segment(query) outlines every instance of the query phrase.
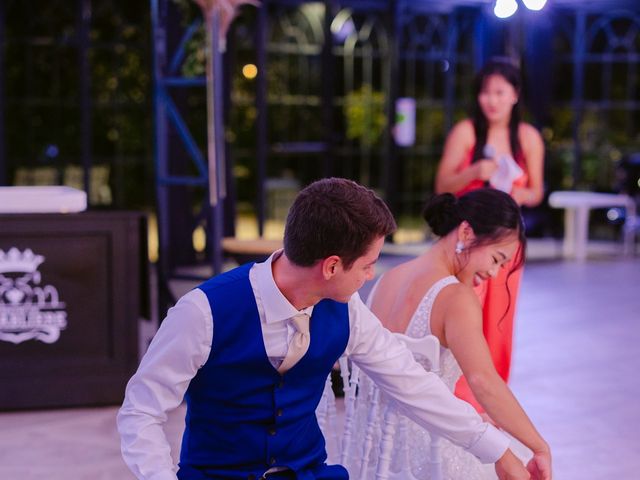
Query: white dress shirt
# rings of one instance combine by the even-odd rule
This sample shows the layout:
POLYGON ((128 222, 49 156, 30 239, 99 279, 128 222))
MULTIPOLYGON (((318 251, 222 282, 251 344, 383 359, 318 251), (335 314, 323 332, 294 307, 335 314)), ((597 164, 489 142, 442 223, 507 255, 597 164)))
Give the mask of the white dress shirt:
MULTIPOLYGON (((206 362, 210 354, 214 330, 211 311, 207 297, 199 288, 184 295, 169 311, 136 372, 127 385, 124 403, 119 412, 117 420, 123 458, 138 479, 151 480, 177 480, 175 469, 163 428, 168 412, 180 405, 191 380, 206 362)), ((356 293, 348 302, 350 335, 345 353, 386 393, 400 402, 405 414, 424 427, 450 440, 472 453, 485 463, 496 462, 508 448, 509 439, 493 426, 485 423, 468 403, 454 397, 437 375, 425 371, 392 333, 385 329, 356 293)), ((263 263, 255 264, 250 271, 249 278, 256 299, 267 356, 276 367, 286 354, 289 342, 295 331, 288 319, 301 312, 312 315, 313 306, 298 312, 275 285, 271 266, 273 259, 280 255, 280 250, 263 263)))

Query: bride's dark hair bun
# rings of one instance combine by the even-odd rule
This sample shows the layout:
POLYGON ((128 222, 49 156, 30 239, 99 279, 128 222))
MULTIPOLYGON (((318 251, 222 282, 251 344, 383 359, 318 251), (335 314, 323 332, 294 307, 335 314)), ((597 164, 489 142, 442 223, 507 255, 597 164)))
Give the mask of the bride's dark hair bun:
POLYGON ((433 233, 439 236, 445 236, 458 226, 461 222, 459 210, 458 200, 452 193, 443 193, 432 197, 427 203, 423 210, 423 217, 431 229, 433 233))

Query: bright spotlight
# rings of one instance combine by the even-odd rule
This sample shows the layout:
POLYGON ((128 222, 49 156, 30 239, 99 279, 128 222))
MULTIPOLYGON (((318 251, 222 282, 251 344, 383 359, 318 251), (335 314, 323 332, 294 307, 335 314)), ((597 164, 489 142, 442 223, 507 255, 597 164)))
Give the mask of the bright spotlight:
POLYGON ((516 0, 496 0, 496 3, 494 7, 494 14, 499 18, 507 18, 513 15, 517 11, 518 5, 516 0))
POLYGON ((546 0, 523 0, 523 2, 526 8, 530 10, 538 11, 542 9, 545 5, 546 4, 546 0))

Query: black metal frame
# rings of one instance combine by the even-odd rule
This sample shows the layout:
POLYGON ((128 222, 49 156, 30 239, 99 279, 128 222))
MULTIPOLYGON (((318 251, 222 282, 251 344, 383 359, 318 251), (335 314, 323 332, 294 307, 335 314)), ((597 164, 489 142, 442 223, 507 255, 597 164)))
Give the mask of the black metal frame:
MULTIPOLYGON (((151 0, 154 74, 154 147, 160 239, 160 271, 164 279, 178 274, 182 265, 207 260, 215 271, 221 270, 221 236, 233 234, 237 197, 254 205, 260 236, 268 215, 266 180, 290 169, 301 185, 321 176, 346 175, 381 190, 396 215, 415 215, 431 183, 444 136, 454 121, 463 116, 470 99, 470 82, 474 71, 491 55, 516 55, 524 69, 528 109, 536 126, 546 128, 549 166, 565 158, 567 177, 561 187, 585 187, 594 174, 585 175, 585 122, 597 111, 599 124, 623 116, 630 131, 640 123, 638 92, 640 6, 632 1, 591 3, 556 1, 539 17, 521 8, 515 17, 506 21, 494 19, 490 2, 416 2, 412 0, 326 1, 263 0, 261 8, 243 7, 230 32, 228 52, 223 58, 224 82, 223 112, 229 135, 244 135, 241 142, 226 142, 228 166, 225 180, 228 197, 218 212, 207 207, 208 171, 203 151, 202 110, 188 103, 204 89, 204 77, 186 77, 179 71, 186 39, 194 23, 184 25, 173 0, 151 0), (347 122, 343 110, 354 89, 362 102, 382 97, 385 125, 373 145, 364 145, 362 139, 345 137, 347 122), (415 146, 398 148, 391 137, 396 97, 415 96, 418 107, 418 130, 415 146), (570 133, 554 132, 572 140, 559 144, 549 133, 562 108, 571 108, 570 133), (207 252, 203 255, 192 250, 191 233, 196 224, 209 228, 207 252), (239 89, 237 67, 250 58, 258 67, 258 76, 239 89), (337 17, 353 22, 348 45, 331 30, 337 17), (613 91, 618 67, 629 70, 623 94, 613 91), (597 72, 602 91, 591 99, 592 70, 597 72), (561 80, 570 79, 570 91, 557 89, 558 76, 547 72, 562 72, 561 80), (248 172, 244 178, 234 176, 234 163, 248 172), (281 79, 302 78, 291 88, 281 79), (279 125, 289 119, 294 119, 286 129, 279 125), (370 90, 357 91, 362 85, 370 85, 370 90), (560 51, 554 43, 565 44, 560 51), (239 125, 241 116, 248 125, 239 125)), ((89 191, 88 171, 94 160, 95 132, 90 123, 95 114, 89 56, 92 45, 89 28, 97 5, 88 0, 75 0, 75 30, 72 36, 51 40, 77 50, 79 159, 83 166, 85 189, 89 191)), ((1 2, 0 11, 0 184, 10 184, 6 111, 14 96, 6 91, 7 35, 7 12, 14 3, 1 2)), ((609 182, 614 157, 598 166, 597 177, 609 182)), ((631 144, 608 153, 623 155, 640 146, 631 144)))
MULTIPOLYGON (((328 1, 311 3, 299 1, 265 0, 254 16, 239 16, 228 40, 235 60, 254 58, 259 73, 249 92, 253 102, 241 97, 231 81, 235 73, 230 72, 227 105, 233 104, 235 112, 255 109, 254 139, 255 149, 229 147, 237 161, 249 167, 259 236, 263 236, 267 213, 266 179, 292 169, 301 185, 316 178, 331 175, 347 176, 381 190, 396 215, 416 214, 431 186, 444 137, 454 121, 464 115, 471 100, 471 81, 474 71, 493 55, 513 56, 524 66, 533 121, 539 127, 545 127, 551 115, 553 81, 548 74, 553 65, 553 37, 561 33, 549 29, 549 19, 574 19, 574 37, 571 61, 579 66, 583 59, 582 47, 586 40, 586 18, 594 13, 583 8, 552 7, 544 19, 523 10, 511 21, 495 20, 489 4, 419 4, 409 1, 328 1), (349 92, 357 91, 364 84, 372 89, 359 94, 366 100, 380 91, 384 98, 384 115, 388 121, 374 146, 345 138, 346 123, 343 112, 349 92), (400 148, 392 140, 392 120, 395 116, 395 99, 404 95, 416 96, 420 123, 414 147, 400 148), (346 38, 337 39, 332 28, 336 19, 352 23, 346 38), (322 120, 322 129, 316 129, 303 119, 310 113, 322 120), (245 36, 248 31, 255 31, 253 38, 245 36)), ((572 102, 577 112, 586 105, 582 90, 585 75, 581 68, 573 68, 574 89, 572 102)), ((573 176, 579 185, 580 171, 579 113, 574 121, 574 145, 573 176)), ((627 11, 625 19, 634 19, 638 12, 627 11)), ((635 103, 626 102, 625 106, 635 108, 635 103)), ((237 123, 228 126, 236 133, 237 123)), ((159 208, 172 211, 169 204, 159 208)), ((235 215, 232 203, 229 214, 235 215)))
POLYGON ((136 148, 122 147, 118 140, 106 140, 108 128, 121 129, 120 118, 138 119, 149 116, 139 114, 151 105, 150 97, 145 97, 144 84, 132 85, 141 78, 127 78, 130 84, 124 87, 120 84, 107 92, 100 91, 103 83, 121 67, 120 59, 135 56, 141 67, 135 73, 143 72, 150 46, 145 33, 144 44, 140 43, 141 33, 148 29, 147 11, 125 8, 119 1, 98 3, 94 0, 82 0, 49 2, 36 16, 28 5, 17 0, 7 0, 0 4, 0 184, 7 185, 16 181, 10 174, 20 167, 49 166, 59 171, 59 177, 66 166, 79 166, 82 170, 82 186, 92 200, 90 174, 94 166, 104 164, 111 168, 112 207, 142 207, 146 197, 143 188, 151 186, 143 180, 125 192, 122 186, 132 170, 143 174, 151 156, 139 146, 149 144, 146 125, 140 128, 136 148), (49 143, 59 146, 59 156, 50 156, 45 151, 49 143), (139 99, 133 100, 128 96, 133 88, 139 89, 139 99), (103 76, 96 78, 98 62, 103 76))

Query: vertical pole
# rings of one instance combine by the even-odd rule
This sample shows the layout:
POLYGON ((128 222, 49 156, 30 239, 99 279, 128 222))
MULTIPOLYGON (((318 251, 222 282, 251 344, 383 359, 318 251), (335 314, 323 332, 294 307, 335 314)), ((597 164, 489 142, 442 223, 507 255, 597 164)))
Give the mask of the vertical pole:
POLYGON ((586 15, 584 9, 579 9, 576 13, 576 25, 574 35, 574 66, 573 89, 573 105, 574 117, 573 126, 574 158, 572 172, 572 187, 574 190, 580 182, 582 174, 581 169, 581 149, 579 133, 580 125, 582 121, 583 111, 584 64, 584 55, 586 31, 586 15))
MULTIPOLYGON (((223 140, 226 176, 223 180, 226 184, 226 196, 224 200, 223 223, 223 236, 235 236, 235 228, 237 196, 234 175, 234 164, 233 151, 231 145, 226 142, 226 136, 223 140)), ((230 120, 230 110, 232 90, 232 80, 230 72, 232 72, 236 63, 236 56, 235 43, 232 38, 226 42, 227 47, 223 57, 222 89, 223 93, 223 125, 228 125, 230 120)), ((227 35, 232 36, 233 29, 230 29, 227 35)))
POLYGON ((5 82, 5 74, 6 70, 5 65, 5 50, 6 46, 5 41, 5 33, 6 19, 5 2, 0 2, 0 186, 7 185, 8 181, 6 158, 6 141, 5 124, 4 120, 5 116, 5 90, 4 86, 5 82))
POLYGON ((158 232, 158 259, 157 263, 158 281, 158 312, 159 318, 163 318, 173 299, 170 292, 168 282, 169 277, 170 211, 168 188, 164 182, 169 175, 168 160, 168 144, 169 134, 165 106, 163 76, 166 66, 167 32, 166 28, 167 8, 167 0, 151 0, 152 44, 153 94, 153 117, 154 157, 156 181, 156 204, 158 232))
POLYGON ((324 11, 323 28, 324 42, 321 55, 322 55, 322 83, 322 117, 324 132, 325 151, 323 157, 322 176, 328 177, 333 175, 334 167, 334 149, 333 100, 334 96, 333 67, 333 35, 331 31, 331 24, 336 13, 337 9, 334 1, 326 0, 324 3, 324 11))
POLYGON ((529 86, 526 97, 527 110, 533 114, 535 125, 539 128, 548 124, 550 117, 550 106, 552 95, 552 76, 548 73, 553 71, 553 50, 551 42, 553 37, 550 22, 539 15, 534 15, 529 12, 524 12, 529 18, 527 22, 527 28, 524 32, 525 40, 524 50, 526 70, 526 80, 525 85, 529 86))
POLYGON ((89 200, 91 196, 90 174, 92 162, 91 153, 91 138, 92 134, 91 119, 91 90, 90 66, 88 55, 90 39, 89 33, 92 13, 91 10, 91 0, 80 0, 80 9, 78 45, 80 73, 80 107, 81 157, 83 168, 83 177, 84 189, 89 200))
POLYGON ((400 49, 398 43, 401 32, 401 25, 400 2, 390 2, 388 13, 390 19, 389 24, 392 33, 389 40, 390 47, 386 77, 388 96, 386 108, 387 120, 387 125, 385 137, 385 152, 382 169, 383 178, 382 182, 386 193, 386 200, 392 212, 398 217, 399 212, 396 191, 396 173, 399 168, 398 161, 398 148, 393 137, 392 132, 396 119, 396 110, 395 105, 399 89, 399 81, 400 49))
POLYGON ((453 117, 455 97, 455 74, 457 67, 457 43, 459 36, 459 26, 461 21, 459 9, 454 9, 447 21, 449 26, 448 30, 446 58, 449 63, 444 75, 445 79, 444 108, 444 132, 448 132, 451 128, 453 124, 453 117))
POLYGON ((204 11, 207 36, 207 59, 206 68, 207 88, 208 145, 209 187, 209 202, 210 208, 209 235, 212 252, 212 265, 214 275, 222 272, 222 246, 223 206, 222 201, 226 194, 224 159, 224 150, 222 72, 223 67, 219 33, 220 25, 220 11, 215 7, 211 12, 204 11))
POLYGON ((216 98, 216 90, 215 86, 218 72, 213 70, 217 67, 216 58, 219 54, 217 50, 218 43, 219 17, 219 12, 214 8, 211 12, 203 8, 202 12, 204 19, 206 34, 206 83, 207 115, 207 144, 209 205, 214 208, 217 204, 221 195, 218 176, 220 172, 218 171, 219 163, 218 155, 219 151, 216 147, 217 133, 217 118, 216 111, 217 107, 216 98))
POLYGON ((268 141, 267 134, 267 81, 266 77, 267 59, 266 53, 268 9, 268 0, 263 0, 257 11, 257 25, 255 38, 256 50, 256 60, 258 71, 256 86, 256 101, 257 117, 256 121, 257 149, 256 153, 257 169, 257 184, 256 205, 258 224, 258 232, 260 237, 264 235, 265 212, 265 193, 266 171, 268 141))
POLYGON ((473 46, 473 70, 476 71, 485 63, 487 55, 488 45, 490 37, 489 32, 486 8, 479 7, 477 15, 474 23, 473 34, 474 39, 473 46))

